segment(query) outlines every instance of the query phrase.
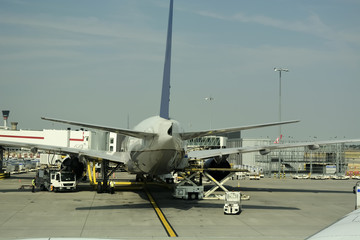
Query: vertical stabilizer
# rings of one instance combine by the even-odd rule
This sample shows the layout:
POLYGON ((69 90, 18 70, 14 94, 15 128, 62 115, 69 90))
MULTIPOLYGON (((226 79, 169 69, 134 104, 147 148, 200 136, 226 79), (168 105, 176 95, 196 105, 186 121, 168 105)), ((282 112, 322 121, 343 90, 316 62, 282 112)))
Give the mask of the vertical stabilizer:
POLYGON ((173 7, 173 0, 170 0, 170 4, 169 15, 168 24, 167 37, 166 48, 165 59, 163 76, 162 91, 161 100, 160 113, 160 117, 167 119, 169 119, 169 114, 170 92, 170 80, 171 58, 171 51, 172 33, 172 29, 173 7))

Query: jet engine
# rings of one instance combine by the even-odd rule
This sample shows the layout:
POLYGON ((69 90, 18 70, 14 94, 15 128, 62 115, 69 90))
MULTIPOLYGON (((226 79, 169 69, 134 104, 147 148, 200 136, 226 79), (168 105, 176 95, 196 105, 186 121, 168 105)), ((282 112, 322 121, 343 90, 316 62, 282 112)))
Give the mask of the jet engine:
POLYGON ((314 145, 308 145, 308 148, 311 150, 316 150, 320 148, 321 147, 317 144, 312 144, 314 145))
POLYGON ((272 151, 269 149, 263 149, 258 152, 262 155, 266 155, 270 153, 272 151))
POLYGON ((74 172, 76 174, 76 178, 79 180, 81 180, 83 176, 83 174, 85 170, 85 166, 86 166, 85 162, 79 159, 79 157, 73 156, 67 158, 62 162, 61 166, 61 170, 66 171, 74 172))
MULTIPOLYGON (((204 169, 211 168, 231 168, 230 163, 225 159, 220 159, 220 161, 214 158, 212 158, 205 161, 204 168, 204 169)), ((216 180, 219 181, 226 177, 230 172, 228 171, 205 171, 209 174, 216 180)))
POLYGON ((36 154, 37 154, 38 150, 38 148, 34 147, 30 149, 31 153, 36 154))

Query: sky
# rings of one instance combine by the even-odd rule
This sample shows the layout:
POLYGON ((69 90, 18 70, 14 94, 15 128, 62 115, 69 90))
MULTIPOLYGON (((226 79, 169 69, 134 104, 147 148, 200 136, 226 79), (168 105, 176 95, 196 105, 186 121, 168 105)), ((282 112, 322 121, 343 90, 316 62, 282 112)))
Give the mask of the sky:
MULTIPOLYGON (((285 140, 341 139, 360 138, 360 111, 358 106, 360 101, 360 0, 319 0, 315 1, 265 0, 244 1, 238 0, 175 0, 173 26, 170 117, 180 122, 186 131, 213 129, 279 121, 279 73, 274 71, 274 67, 290 69, 282 73, 281 120, 300 120, 300 123, 283 126, 282 131, 285 140), (210 97, 214 100, 204 100, 210 97)), ((142 120, 159 114, 169 4, 168 0, 112 0, 107 1, 81 0, 76 1, 16 0, 0 0, 0 110, 10 110, 9 122, 17 121, 20 129, 62 129, 68 126, 40 120, 43 116, 122 128, 133 127, 142 120)), ((276 139, 279 133, 278 127, 244 131, 241 135, 246 138, 264 138, 276 139)))

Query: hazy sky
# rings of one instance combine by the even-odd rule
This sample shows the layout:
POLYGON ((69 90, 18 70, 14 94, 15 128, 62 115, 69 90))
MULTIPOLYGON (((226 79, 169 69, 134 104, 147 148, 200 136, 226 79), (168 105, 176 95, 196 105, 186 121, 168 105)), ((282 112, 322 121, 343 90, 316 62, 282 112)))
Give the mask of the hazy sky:
MULTIPOLYGON (((288 68, 290 72, 282 74, 282 120, 300 119, 301 123, 283 127, 284 136, 302 140, 316 137, 320 139, 341 138, 360 138, 360 111, 358 106, 360 101, 360 0, 305 0, 299 1, 267 0, 242 1, 238 0, 174 0, 174 13, 170 116, 181 123, 185 129, 191 131, 235 126, 278 121, 279 73, 273 71, 274 67, 288 68), (208 96, 213 96, 214 101, 205 101, 208 96)), ((169 0, 55 1, 0 0, 0 109, 11 110, 9 121, 18 121, 21 129, 64 128, 68 126, 41 121, 40 117, 44 116, 126 128, 129 115, 131 128, 145 118, 159 114, 161 85, 165 51, 165 46, 169 0)), ((243 137, 278 137, 278 127, 243 132, 243 137)))

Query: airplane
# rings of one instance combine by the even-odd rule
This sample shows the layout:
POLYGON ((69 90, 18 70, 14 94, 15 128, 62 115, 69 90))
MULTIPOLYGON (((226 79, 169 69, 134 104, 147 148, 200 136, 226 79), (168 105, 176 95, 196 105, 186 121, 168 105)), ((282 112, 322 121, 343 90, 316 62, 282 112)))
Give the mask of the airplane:
POLYGON ((360 220, 360 209, 358 209, 351 212, 332 224, 324 229, 309 237, 305 239, 308 240, 320 240, 324 239, 333 240, 340 239, 344 240, 359 239, 360 235, 359 227, 360 223, 359 218, 360 220))
POLYGON ((353 193, 356 194, 355 201, 355 210, 344 216, 335 222, 325 228, 314 234, 305 239, 307 240, 316 240, 327 239, 331 240, 340 239, 345 240, 356 239, 360 239, 360 233, 359 229, 360 225, 360 182, 357 182, 353 188, 353 193))
MULTIPOLYGON (((161 101, 159 115, 148 118, 139 123, 133 130, 126 129, 58 119, 43 117, 41 119, 59 123, 68 124, 94 129, 116 133, 125 136, 123 145, 124 150, 120 152, 111 152, 87 149, 81 149, 46 145, 30 144, 23 142, 11 142, 0 139, 0 146, 8 146, 25 147, 31 149, 34 153, 39 150, 43 150, 68 154, 75 162, 84 160, 99 159, 122 164, 123 168, 130 173, 147 176, 154 176, 171 173, 175 170, 179 170, 183 169, 188 165, 189 159, 209 159, 214 164, 211 166, 224 166, 223 162, 228 163, 226 159, 228 155, 259 151, 263 155, 270 153, 273 149, 278 149, 307 146, 311 149, 316 149, 325 144, 359 142, 360 139, 350 140, 329 141, 286 144, 278 144, 261 146, 232 148, 205 150, 187 151, 185 144, 187 140, 194 138, 212 135, 222 134, 252 129, 288 124, 300 122, 297 120, 267 123, 220 129, 189 132, 184 131, 180 126, 179 122, 169 117, 170 87, 171 54, 172 34, 173 10, 173 0, 170 1, 165 58, 163 74, 161 101)), ((83 162, 75 166, 85 167, 83 162)))

